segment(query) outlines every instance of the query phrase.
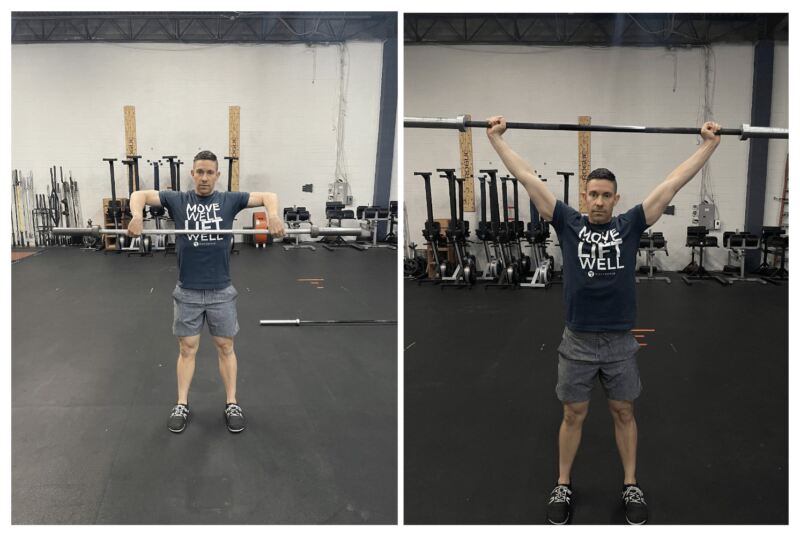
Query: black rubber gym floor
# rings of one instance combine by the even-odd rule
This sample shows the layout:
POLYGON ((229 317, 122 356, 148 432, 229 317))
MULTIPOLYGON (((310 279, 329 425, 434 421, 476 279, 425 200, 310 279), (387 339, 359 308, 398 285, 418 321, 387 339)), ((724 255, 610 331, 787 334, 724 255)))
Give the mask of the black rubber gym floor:
POLYGON ((184 433, 170 434, 165 425, 175 398, 177 340, 171 335, 172 291, 177 279, 176 257, 139 258, 56 247, 12 265, 12 399, 12 522, 18 524, 198 524, 279 523, 388 524, 397 522, 397 326, 259 327, 259 319, 396 319, 397 252, 393 250, 284 251, 276 246, 266 252, 242 245, 240 255, 232 257, 232 278, 239 292, 238 397, 249 422, 241 434, 229 434, 222 419, 225 397, 213 342, 204 328, 190 398, 192 417, 184 433), (318 286, 300 279, 325 278, 318 286))
MULTIPOLYGON (((431 285, 405 284, 404 519, 407 524, 544 524, 547 499, 557 479, 557 440, 562 411, 555 394, 558 346, 563 329, 562 286, 533 290, 482 289, 442 291, 431 285)), ((672 284, 649 282, 638 284, 638 328, 647 329, 639 355, 643 392, 636 406, 639 440, 637 475, 650 509, 649 524, 788 524, 788 283, 778 286, 739 282, 725 288, 714 281, 687 286, 674 274, 672 284)), ((596 384, 573 473, 574 524, 613 524, 625 522, 620 497, 623 475, 603 390, 596 384)))

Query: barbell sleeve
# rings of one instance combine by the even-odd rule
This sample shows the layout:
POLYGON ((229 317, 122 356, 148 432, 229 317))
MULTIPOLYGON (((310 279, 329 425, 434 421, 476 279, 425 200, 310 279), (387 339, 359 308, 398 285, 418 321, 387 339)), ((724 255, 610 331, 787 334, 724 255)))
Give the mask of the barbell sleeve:
POLYGON ((789 139, 789 133, 788 129, 781 128, 765 127, 752 126, 748 124, 743 124, 741 130, 740 140, 746 140, 750 138, 766 138, 789 139))
MULTIPOLYGON (((507 129, 559 131, 636 133, 665 134, 677 134, 700 135, 701 129, 697 127, 654 127, 627 125, 591 125, 547 123, 506 122, 507 129)), ((468 120, 466 115, 460 115, 454 118, 448 118, 434 117, 430 118, 418 117, 404 117, 404 128, 456 129, 463 132, 468 128, 489 128, 489 121, 468 120)), ((744 124, 739 129, 733 128, 722 128, 716 134, 723 135, 738 136, 742 140, 757 138, 788 139, 789 135, 788 129, 783 128, 761 127, 744 124)))
POLYGON ((448 129, 457 129, 463 132, 467 129, 466 115, 460 115, 455 118, 448 118, 434 117, 430 118, 418 117, 404 117, 404 127, 409 128, 425 128, 448 129))

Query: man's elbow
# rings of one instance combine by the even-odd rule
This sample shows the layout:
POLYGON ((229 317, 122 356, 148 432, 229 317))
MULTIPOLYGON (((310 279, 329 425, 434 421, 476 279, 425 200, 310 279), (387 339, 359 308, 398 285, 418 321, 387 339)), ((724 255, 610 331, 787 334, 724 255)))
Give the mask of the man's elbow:
POLYGON ((644 211, 645 221, 648 227, 654 225, 660 218, 666 208, 666 205, 662 206, 647 208, 643 207, 644 211))

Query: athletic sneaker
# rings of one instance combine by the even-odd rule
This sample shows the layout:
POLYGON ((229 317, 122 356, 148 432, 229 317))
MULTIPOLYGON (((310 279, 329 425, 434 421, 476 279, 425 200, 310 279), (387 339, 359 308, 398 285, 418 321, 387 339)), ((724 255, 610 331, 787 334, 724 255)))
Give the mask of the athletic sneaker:
POLYGON ((241 407, 237 404, 227 403, 225 410, 225 418, 228 430, 231 432, 236 433, 243 431, 246 423, 241 407))
POLYGON ((547 521, 551 524, 561 525, 565 524, 569 521, 571 512, 571 501, 572 491, 568 485, 563 485, 559 484, 552 490, 549 500, 547 510, 547 521))
POLYGON ((641 525, 646 523, 648 514, 647 506, 644 497, 644 493, 638 485, 623 485, 622 499, 625 506, 625 516, 628 523, 635 525, 641 525))
POLYGON ((181 433, 186 427, 189 416, 189 410, 188 405, 178 404, 172 409, 168 422, 168 429, 174 433, 181 433))

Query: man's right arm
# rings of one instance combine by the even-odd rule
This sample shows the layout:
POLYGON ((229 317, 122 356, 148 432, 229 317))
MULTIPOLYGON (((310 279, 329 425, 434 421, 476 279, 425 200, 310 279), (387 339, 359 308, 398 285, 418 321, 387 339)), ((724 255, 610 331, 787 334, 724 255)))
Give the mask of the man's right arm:
POLYGON ((552 221, 557 199, 527 162, 512 149, 502 137, 506 129, 506 120, 501 116, 494 116, 487 120, 490 126, 487 130, 487 135, 493 147, 511 174, 516 177, 526 190, 541 216, 547 220, 552 221))
POLYGON ((159 191, 155 190, 140 190, 132 193, 129 202, 129 207, 132 217, 127 229, 129 236, 137 236, 141 234, 143 226, 143 213, 145 205, 160 207, 162 205, 160 200, 159 191))

